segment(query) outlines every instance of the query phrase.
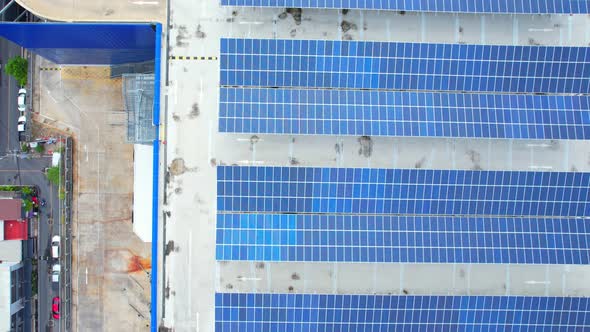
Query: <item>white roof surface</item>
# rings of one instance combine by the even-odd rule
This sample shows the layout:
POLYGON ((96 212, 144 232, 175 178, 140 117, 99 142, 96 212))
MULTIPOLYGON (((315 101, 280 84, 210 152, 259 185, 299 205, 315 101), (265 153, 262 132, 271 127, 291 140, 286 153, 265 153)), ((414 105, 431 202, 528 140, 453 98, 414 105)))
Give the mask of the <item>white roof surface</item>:
MULTIPOLYGON (((0 242, 0 261, 18 263, 22 261, 22 240, 4 240, 0 242)), ((0 288, 1 291, 4 288, 0 288)))
POLYGON ((134 183, 133 206, 133 229, 143 242, 151 242, 152 224, 152 194, 153 190, 152 186, 153 160, 153 146, 149 145, 136 144, 134 147, 134 183))
MULTIPOLYGON (((11 301, 10 297, 11 295, 10 288, 11 266, 17 263, 0 263, 0 289, 3 291, 0 291, 0 331, 10 331, 11 301)), ((0 241, 0 243, 6 242, 8 241, 0 241)))
POLYGON ((58 166, 61 157, 61 153, 57 152, 53 152, 52 157, 52 166, 58 166))

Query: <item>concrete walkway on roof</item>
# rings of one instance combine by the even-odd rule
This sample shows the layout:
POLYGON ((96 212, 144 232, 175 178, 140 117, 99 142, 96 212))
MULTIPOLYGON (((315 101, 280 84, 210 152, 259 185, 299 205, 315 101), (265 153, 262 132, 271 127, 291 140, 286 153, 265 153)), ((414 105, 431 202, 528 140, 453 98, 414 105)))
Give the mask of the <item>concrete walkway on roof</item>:
POLYGON ((17 0, 17 3, 39 17, 55 21, 83 22, 87 21, 98 22, 165 22, 166 12, 166 0, 128 0, 124 1, 110 0, 54 0, 50 1, 42 0, 17 0))

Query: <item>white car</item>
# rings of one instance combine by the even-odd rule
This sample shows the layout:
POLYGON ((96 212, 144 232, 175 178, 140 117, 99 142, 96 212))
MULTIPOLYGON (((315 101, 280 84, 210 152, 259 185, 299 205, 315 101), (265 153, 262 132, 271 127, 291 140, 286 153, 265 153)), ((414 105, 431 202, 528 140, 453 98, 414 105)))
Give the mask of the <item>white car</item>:
POLYGON ((59 280, 61 268, 60 264, 54 264, 52 270, 52 281, 56 283, 60 281, 59 280))
POLYGON ((52 248, 52 258, 57 259, 59 258, 59 252, 60 240, 60 236, 56 235, 52 237, 52 244, 51 242, 52 248))
POLYGON ((20 116, 18 119, 18 126, 17 126, 19 134, 21 132, 24 132, 26 128, 26 116, 20 116))
POLYGON ((21 112, 25 112, 26 110, 26 97, 27 93, 26 89, 20 89, 18 92, 18 97, 17 101, 18 105, 18 110, 21 112))

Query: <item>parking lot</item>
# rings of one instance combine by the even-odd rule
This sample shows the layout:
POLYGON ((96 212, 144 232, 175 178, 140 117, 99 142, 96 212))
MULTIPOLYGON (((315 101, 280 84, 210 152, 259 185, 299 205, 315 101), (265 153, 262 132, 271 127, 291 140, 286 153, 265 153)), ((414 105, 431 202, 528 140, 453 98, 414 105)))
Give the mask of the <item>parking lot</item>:
MULTIPOLYGON (((72 230, 73 238, 73 269, 71 273, 73 305, 72 310, 72 327, 77 330, 120 330, 139 331, 145 329, 149 321, 149 269, 151 265, 150 244, 142 242, 133 232, 132 222, 133 160, 133 145, 124 143, 126 132, 121 83, 121 79, 111 79, 108 67, 65 67, 58 70, 40 72, 38 84, 39 95, 35 109, 40 110, 37 119, 46 125, 55 128, 73 136, 75 141, 73 218, 76 222, 72 230)), ((54 65, 40 61, 39 66, 50 67, 54 65)))

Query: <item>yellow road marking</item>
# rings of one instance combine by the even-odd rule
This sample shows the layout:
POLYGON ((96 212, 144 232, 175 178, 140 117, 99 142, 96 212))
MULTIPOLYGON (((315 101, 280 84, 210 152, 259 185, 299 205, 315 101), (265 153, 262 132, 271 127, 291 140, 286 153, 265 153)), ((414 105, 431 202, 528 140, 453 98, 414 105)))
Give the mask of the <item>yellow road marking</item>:
POLYGON ((218 60, 218 57, 214 56, 206 56, 208 57, 202 56, 177 56, 173 55, 168 57, 171 60, 192 60, 209 61, 213 61, 218 60))

